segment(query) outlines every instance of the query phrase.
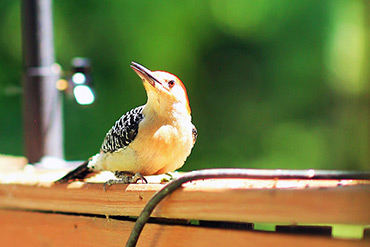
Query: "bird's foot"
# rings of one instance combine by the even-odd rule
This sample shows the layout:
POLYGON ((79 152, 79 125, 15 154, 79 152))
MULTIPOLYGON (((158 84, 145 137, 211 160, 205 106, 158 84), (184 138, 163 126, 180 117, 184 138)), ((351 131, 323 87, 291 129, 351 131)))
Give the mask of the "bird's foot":
POLYGON ((111 185, 118 184, 127 184, 138 183, 136 182, 140 180, 144 183, 148 183, 144 176, 143 176, 139 173, 133 174, 135 173, 121 172, 115 172, 115 176, 120 179, 111 179, 105 182, 103 188, 105 192, 107 188, 107 186, 110 187, 111 185))
POLYGON ((167 177, 163 177, 161 180, 161 183, 166 183, 172 181, 174 178, 174 173, 172 172, 166 172, 164 175, 168 176, 168 179, 167 177))
POLYGON ((166 172, 165 175, 169 176, 169 180, 173 180, 174 178, 174 177, 173 173, 170 172, 166 172))

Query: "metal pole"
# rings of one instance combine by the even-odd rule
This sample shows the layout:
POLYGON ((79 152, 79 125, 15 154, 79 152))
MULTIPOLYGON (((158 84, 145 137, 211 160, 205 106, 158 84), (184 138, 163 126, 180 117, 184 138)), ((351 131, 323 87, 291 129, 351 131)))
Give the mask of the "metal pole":
POLYGON ((62 158, 63 156, 63 143, 62 120, 61 96, 55 86, 59 76, 58 66, 55 65, 53 39, 52 14, 52 5, 51 0, 21 0, 22 34, 23 58, 23 68, 24 100, 23 104, 25 151, 26 155, 30 163, 38 162, 43 156, 47 155, 62 158))

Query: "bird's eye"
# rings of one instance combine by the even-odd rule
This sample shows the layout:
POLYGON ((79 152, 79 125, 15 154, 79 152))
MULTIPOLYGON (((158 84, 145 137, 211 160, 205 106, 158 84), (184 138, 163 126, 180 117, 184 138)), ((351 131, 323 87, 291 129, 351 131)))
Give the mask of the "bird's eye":
POLYGON ((175 85, 175 81, 174 80, 170 80, 169 82, 168 80, 168 84, 169 88, 171 88, 175 85))

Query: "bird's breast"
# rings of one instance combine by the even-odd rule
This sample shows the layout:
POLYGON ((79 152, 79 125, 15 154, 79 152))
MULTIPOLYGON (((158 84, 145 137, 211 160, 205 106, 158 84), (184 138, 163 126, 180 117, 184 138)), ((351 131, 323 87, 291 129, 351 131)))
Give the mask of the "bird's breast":
POLYGON ((138 133, 135 139, 126 147, 111 153, 100 153, 91 161, 89 166, 97 170, 122 171, 127 171, 144 175, 154 175, 174 171, 182 166, 189 155, 193 146, 192 125, 191 121, 163 122, 145 118, 139 123, 138 133))
POLYGON ((152 123, 144 121, 140 124, 138 134, 135 140, 132 144, 132 148, 136 151, 137 157, 137 166, 143 174, 158 174, 176 170, 182 166, 189 155, 193 146, 192 135, 192 125, 190 121, 186 121, 171 123, 152 123))

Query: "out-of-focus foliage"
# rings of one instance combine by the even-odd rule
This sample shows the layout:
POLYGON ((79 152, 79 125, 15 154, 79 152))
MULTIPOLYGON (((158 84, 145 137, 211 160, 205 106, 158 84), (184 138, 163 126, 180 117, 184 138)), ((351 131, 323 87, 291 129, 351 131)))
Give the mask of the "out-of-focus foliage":
MULTIPOLYGON (((85 107, 78 106, 72 99, 66 97, 64 101, 65 135, 65 159, 85 159, 97 152, 105 133, 120 116, 131 108, 145 103, 146 96, 140 80, 129 67, 130 61, 136 61, 154 70, 167 70, 179 76, 187 87, 193 114, 193 121, 198 128, 199 138, 183 170, 211 167, 294 168, 348 169, 369 169, 370 159, 370 87, 370 37, 370 4, 366 1, 329 0, 325 1, 254 0, 162 1, 110 1, 91 0, 87 1, 54 1, 54 32, 56 59, 65 70, 69 70, 71 58, 78 56, 88 57, 92 60, 94 82, 97 100, 93 106, 85 107)), ((21 65, 22 61, 19 1, 2 0, 0 4, 0 109, 0 153, 23 154, 23 141, 21 99, 21 65)))

